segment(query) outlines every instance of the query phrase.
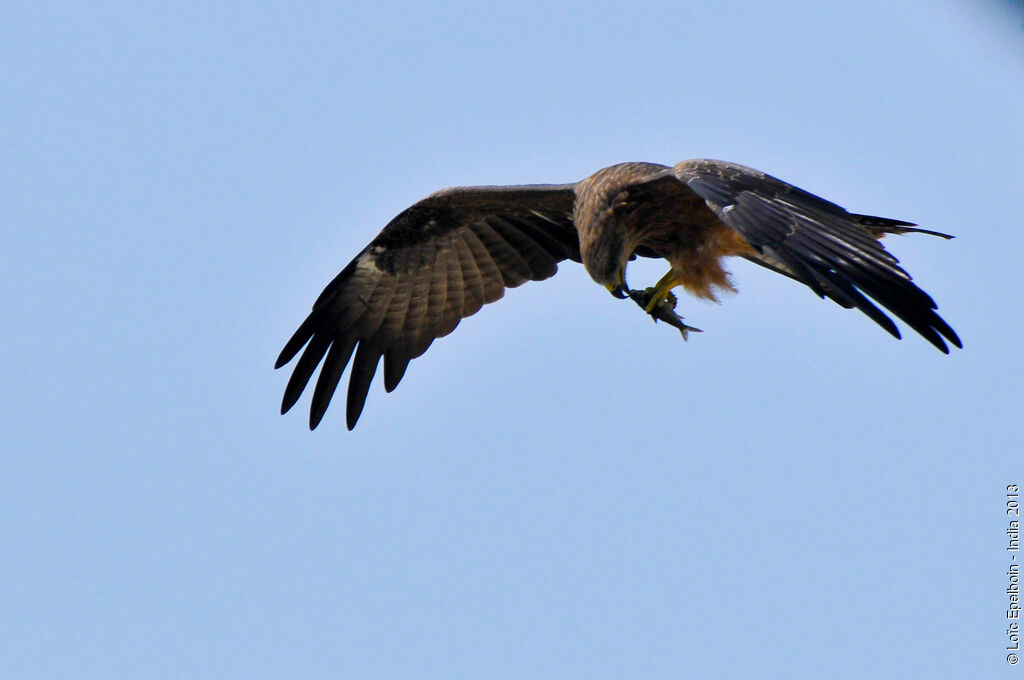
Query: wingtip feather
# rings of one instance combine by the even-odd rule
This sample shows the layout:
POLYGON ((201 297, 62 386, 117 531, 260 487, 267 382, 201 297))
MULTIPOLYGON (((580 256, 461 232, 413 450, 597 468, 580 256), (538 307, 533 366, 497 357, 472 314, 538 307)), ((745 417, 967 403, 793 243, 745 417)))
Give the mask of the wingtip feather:
POLYGON ((364 341, 358 344, 352 366, 349 382, 346 407, 346 422, 349 430, 353 429, 360 416, 365 404, 371 383, 381 357, 381 351, 376 347, 364 341))

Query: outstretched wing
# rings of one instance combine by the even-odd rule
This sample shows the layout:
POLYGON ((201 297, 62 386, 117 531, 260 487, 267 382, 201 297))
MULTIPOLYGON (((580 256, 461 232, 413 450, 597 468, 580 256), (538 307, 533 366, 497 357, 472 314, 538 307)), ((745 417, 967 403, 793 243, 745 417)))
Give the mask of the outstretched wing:
POLYGON ((504 296, 504 289, 553 276, 560 260, 580 260, 578 237, 571 218, 575 184, 456 188, 438 192, 403 211, 327 286, 279 356, 275 367, 286 365, 305 346, 283 395, 282 414, 294 406, 318 365, 323 362, 312 399, 309 422, 312 430, 320 423, 347 363, 355 352, 348 388, 347 427, 352 430, 361 412, 377 365, 383 356, 385 387, 389 393, 398 385, 410 360, 423 354, 435 338, 447 335, 465 318, 504 296))
POLYGON ((864 295, 869 296, 906 323, 944 353, 950 352, 944 339, 958 347, 963 347, 956 334, 936 312, 937 306, 930 296, 915 285, 893 256, 876 240, 884 234, 915 231, 910 223, 850 213, 841 207, 769 175, 741 165, 711 160, 693 160, 680 163, 673 168, 675 176, 703 199, 723 223, 737 231, 758 253, 752 260, 804 283, 821 297, 828 297, 845 307, 859 309, 897 338, 901 336, 895 324, 864 295))

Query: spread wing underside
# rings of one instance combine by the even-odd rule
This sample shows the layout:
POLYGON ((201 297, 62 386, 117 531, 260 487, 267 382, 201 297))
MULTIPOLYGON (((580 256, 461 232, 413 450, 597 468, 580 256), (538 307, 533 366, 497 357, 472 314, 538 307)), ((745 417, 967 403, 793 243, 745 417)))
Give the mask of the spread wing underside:
POLYGON ((297 401, 318 365, 322 364, 311 401, 310 428, 315 428, 322 418, 347 364, 352 363, 347 399, 347 426, 352 430, 360 414, 379 361, 383 358, 385 390, 392 391, 402 378, 410 360, 423 354, 435 339, 451 333, 462 319, 476 313, 483 305, 503 298, 505 289, 552 276, 563 259, 580 260, 577 234, 571 219, 574 198, 573 185, 530 185, 526 186, 457 188, 438 192, 401 213, 325 288, 308 316, 282 350, 276 367, 289 363, 305 346, 288 383, 282 403, 282 413, 288 411, 297 401))

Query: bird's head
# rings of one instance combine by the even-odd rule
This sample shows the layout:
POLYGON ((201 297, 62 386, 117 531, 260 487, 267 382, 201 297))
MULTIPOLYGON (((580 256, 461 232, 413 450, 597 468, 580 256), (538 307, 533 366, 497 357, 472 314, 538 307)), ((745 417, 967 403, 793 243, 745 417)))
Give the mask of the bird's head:
POLYGON ((584 266, 593 280, 604 286, 616 297, 621 299, 627 297, 629 290, 625 280, 625 271, 629 256, 621 234, 612 224, 606 223, 603 230, 588 239, 581 238, 581 255, 584 266))
POLYGON ((626 192, 611 182, 600 172, 583 181, 577 189, 577 201, 574 213, 574 219, 579 235, 582 262, 592 279, 604 286, 618 298, 628 297, 628 287, 625 281, 625 271, 631 252, 623 227, 622 220, 627 209, 626 192))

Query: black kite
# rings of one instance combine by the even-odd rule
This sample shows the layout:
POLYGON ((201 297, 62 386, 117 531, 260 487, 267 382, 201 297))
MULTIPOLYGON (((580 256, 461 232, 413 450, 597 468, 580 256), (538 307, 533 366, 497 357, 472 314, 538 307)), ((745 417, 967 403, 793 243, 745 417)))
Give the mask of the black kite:
POLYGON ((698 297, 715 299, 716 291, 734 289, 720 260, 738 255, 796 280, 845 307, 859 309, 898 339, 897 325, 867 298, 872 298, 946 354, 949 343, 962 347, 956 333, 936 312, 936 305, 877 241, 888 233, 922 232, 952 238, 897 220, 856 214, 766 174, 740 165, 712 160, 690 160, 671 167, 648 163, 626 163, 605 168, 576 184, 466 187, 441 190, 399 213, 325 289, 277 359, 276 368, 287 364, 305 347, 285 390, 281 413, 294 406, 318 365, 323 363, 312 397, 309 425, 314 429, 323 417, 345 367, 355 353, 348 389, 347 426, 352 430, 360 414, 379 361, 384 360, 384 386, 389 393, 398 385, 410 360, 423 354, 434 340, 451 332, 461 320, 502 297, 505 289, 554 275, 561 260, 581 261, 592 278, 620 298, 630 297, 654 317, 677 327, 685 337, 690 328, 673 312, 676 301, 670 290, 679 284, 698 297), (672 269, 653 287, 641 292, 626 287, 626 263, 637 256, 666 258, 672 269))

